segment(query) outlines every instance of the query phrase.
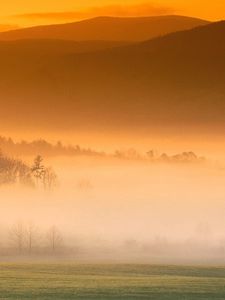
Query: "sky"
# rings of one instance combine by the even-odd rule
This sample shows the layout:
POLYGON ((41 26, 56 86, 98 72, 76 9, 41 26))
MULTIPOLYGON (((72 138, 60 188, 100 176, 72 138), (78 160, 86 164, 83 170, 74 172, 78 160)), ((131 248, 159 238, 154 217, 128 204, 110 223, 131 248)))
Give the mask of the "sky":
POLYGON ((124 16, 139 16, 154 15, 177 14, 197 17, 210 20, 218 20, 225 19, 225 0, 219 0, 154 0, 150 1, 140 0, 125 0, 121 1, 115 0, 36 0, 8 0, 1 3, 0 20, 0 28, 7 29, 7 26, 14 27, 18 26, 22 27, 43 24, 62 23, 89 18, 101 15, 124 16))

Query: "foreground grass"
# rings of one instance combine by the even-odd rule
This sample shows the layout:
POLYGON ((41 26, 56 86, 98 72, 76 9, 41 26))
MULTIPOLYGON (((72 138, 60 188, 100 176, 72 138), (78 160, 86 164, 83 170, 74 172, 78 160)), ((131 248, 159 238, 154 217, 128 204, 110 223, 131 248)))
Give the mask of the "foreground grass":
POLYGON ((16 299, 21 300, 25 299, 56 300, 83 299, 87 300, 92 299, 136 299, 179 300, 186 299, 197 300, 201 299, 208 300, 214 300, 225 299, 225 267, 221 268, 162 266, 138 265, 87 265, 65 264, 5 264, 0 264, 0 299, 16 299))

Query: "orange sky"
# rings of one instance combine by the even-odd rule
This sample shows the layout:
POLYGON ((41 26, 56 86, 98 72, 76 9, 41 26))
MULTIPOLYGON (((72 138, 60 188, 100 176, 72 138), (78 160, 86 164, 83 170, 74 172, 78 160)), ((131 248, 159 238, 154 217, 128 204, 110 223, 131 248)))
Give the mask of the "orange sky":
POLYGON ((207 19, 216 20, 225 19, 225 0, 154 0, 150 1, 142 0, 124 0, 122 1, 114 0, 36 0, 8 0, 1 3, 0 20, 0 24, 16 24, 22 26, 27 26, 41 24, 67 22, 92 17, 99 15, 128 16, 132 16, 170 14, 177 14, 193 16, 207 19))

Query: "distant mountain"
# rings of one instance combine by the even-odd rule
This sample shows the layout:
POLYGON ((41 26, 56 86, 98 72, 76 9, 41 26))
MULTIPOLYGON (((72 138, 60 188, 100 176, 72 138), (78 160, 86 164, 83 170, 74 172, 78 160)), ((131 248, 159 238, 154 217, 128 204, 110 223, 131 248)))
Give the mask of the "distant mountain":
POLYGON ((156 17, 119 18, 115 17, 100 17, 77 22, 67 24, 51 25, 41 26, 16 30, 0 33, 0 39, 3 40, 32 39, 62 39, 78 41, 96 40, 111 41, 127 41, 131 42, 136 41, 142 41, 162 35, 177 31, 190 29, 202 25, 208 24, 210 22, 203 20, 194 18, 179 16, 160 16, 156 17))
MULTIPOLYGON (((62 51, 52 51, 46 50, 38 51, 38 45, 25 51, 23 42, 2 42, 0 46, 0 97, 1 101, 0 120, 1 129, 5 126, 22 126, 32 128, 70 129, 89 129, 142 128, 150 130, 156 126, 171 127, 171 126, 192 127, 199 124, 208 128, 218 125, 224 130, 225 121, 225 22, 219 22, 185 31, 170 34, 162 37, 131 45, 98 51, 66 53, 62 51), (6 44, 9 49, 3 51, 6 44)), ((53 45, 55 41, 45 41, 53 45)))

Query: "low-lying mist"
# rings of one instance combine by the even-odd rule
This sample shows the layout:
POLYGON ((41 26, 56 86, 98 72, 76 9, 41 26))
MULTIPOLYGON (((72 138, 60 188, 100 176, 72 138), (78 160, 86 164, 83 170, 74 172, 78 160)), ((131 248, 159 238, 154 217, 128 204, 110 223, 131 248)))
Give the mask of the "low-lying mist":
POLYGON ((224 191, 225 169, 220 168, 206 162, 201 164, 186 164, 148 163, 141 161, 120 160, 113 158, 106 158, 84 157, 48 158, 48 163, 53 166, 58 176, 59 184, 55 189, 49 191, 18 186, 8 186, 0 187, 0 232, 1 239, 0 248, 5 257, 12 255, 26 256, 30 254, 38 256, 57 254, 62 257, 79 261, 112 261, 160 263, 165 262, 178 263, 190 263, 194 262, 223 264, 225 260, 225 239, 224 214, 225 208, 224 191), (31 223, 38 233, 38 237, 32 243, 32 250, 28 251, 28 236, 24 236, 24 241, 19 252, 15 229, 19 224, 25 228, 21 231, 27 232, 31 223), (60 247, 55 246, 54 253, 46 250, 49 246, 49 235, 52 228, 56 228, 60 236, 60 247), (14 238, 12 233, 14 227, 14 238))

